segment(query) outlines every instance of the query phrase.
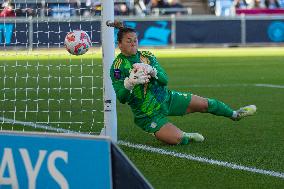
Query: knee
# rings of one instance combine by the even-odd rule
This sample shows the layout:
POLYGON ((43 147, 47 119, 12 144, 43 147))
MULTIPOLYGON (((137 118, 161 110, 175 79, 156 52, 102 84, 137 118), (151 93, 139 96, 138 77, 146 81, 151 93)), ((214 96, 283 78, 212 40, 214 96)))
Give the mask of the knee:
POLYGON ((161 127, 159 131, 155 132, 155 137, 159 140, 163 142, 171 145, 175 145, 180 143, 182 139, 183 135, 183 132, 178 128, 174 125, 170 123, 166 123, 165 125, 161 127))
POLYGON ((156 139, 157 139, 162 142, 167 144, 174 145, 180 144, 182 140, 182 135, 178 133, 172 133, 168 135, 162 135, 159 133, 160 134, 155 133, 155 135, 156 139))

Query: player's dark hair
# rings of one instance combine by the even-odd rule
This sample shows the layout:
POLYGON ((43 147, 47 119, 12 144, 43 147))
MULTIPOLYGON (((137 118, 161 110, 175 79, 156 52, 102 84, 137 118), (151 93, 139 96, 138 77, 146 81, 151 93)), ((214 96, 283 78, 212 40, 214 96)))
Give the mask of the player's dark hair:
POLYGON ((123 36, 127 33, 136 33, 136 31, 134 29, 126 27, 119 29, 118 33, 117 34, 117 41, 120 42, 122 41, 123 36))
POLYGON ((136 33, 136 30, 128 27, 124 27, 123 23, 120 21, 116 20, 113 22, 109 22, 108 20, 107 24, 106 22, 107 26, 117 28, 115 29, 119 29, 118 33, 117 34, 117 41, 120 42, 122 41, 123 36, 127 33, 136 33))

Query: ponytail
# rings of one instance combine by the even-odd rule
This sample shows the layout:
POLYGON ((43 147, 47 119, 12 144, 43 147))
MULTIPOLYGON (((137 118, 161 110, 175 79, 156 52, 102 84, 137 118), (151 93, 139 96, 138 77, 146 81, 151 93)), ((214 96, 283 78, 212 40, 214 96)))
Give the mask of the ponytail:
POLYGON ((124 27, 123 23, 122 22, 118 20, 114 20, 114 22, 111 22, 109 19, 106 23, 107 26, 109 27, 113 27, 117 29, 123 29, 124 27))
POLYGON ((106 25, 109 27, 113 27, 120 30, 118 31, 117 36, 117 41, 120 42, 121 42, 124 35, 124 34, 129 33, 136 33, 136 30, 124 26, 123 22, 122 22, 118 20, 114 20, 114 22, 111 22, 110 20, 106 22, 106 25))

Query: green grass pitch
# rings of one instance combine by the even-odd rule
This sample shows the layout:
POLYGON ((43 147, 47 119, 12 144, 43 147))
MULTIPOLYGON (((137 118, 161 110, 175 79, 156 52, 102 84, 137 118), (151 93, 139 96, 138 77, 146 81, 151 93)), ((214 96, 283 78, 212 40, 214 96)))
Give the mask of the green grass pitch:
MULTIPOLYGON (((278 172, 284 174, 284 48, 228 48, 211 49, 203 48, 201 49, 169 49, 151 50, 169 75, 169 88, 180 91, 188 91, 201 96, 219 99, 236 109, 244 105, 255 104, 258 109, 256 115, 235 123, 228 119, 207 114, 197 113, 181 117, 170 117, 171 121, 184 131, 202 133, 206 140, 202 143, 194 143, 184 146, 171 146, 163 144, 134 125, 132 113, 128 106, 117 103, 118 125, 118 140, 140 144, 184 154, 237 164, 242 166, 278 172)), ((98 132, 95 122, 102 120, 102 107, 100 103, 102 82, 101 54, 92 55, 90 53, 81 57, 67 56, 63 51, 59 57, 56 51, 43 51, 28 55, 5 53, 0 56, 0 117, 16 118, 22 121, 41 122, 56 122, 51 126, 85 132, 98 132), (97 75, 93 80, 88 77, 80 77, 83 75, 88 76, 97 75), (23 92, 25 88, 31 88, 28 93, 23 92), (93 101, 85 101, 81 99, 98 99, 93 101), (35 86, 39 86, 42 90, 37 91, 35 86), (29 83, 25 81, 28 72, 29 83), (70 120, 74 122, 83 122, 70 124, 70 120), (32 99, 43 99, 36 102, 32 99), (49 114, 46 110, 52 110, 49 114), (24 112, 30 110, 29 114, 24 112), (47 65, 52 65, 48 69, 47 65), (83 91, 79 90, 81 86, 83 91)), ((284 178, 275 177, 261 174, 193 161, 182 158, 159 154, 120 145, 122 149, 154 187, 158 189, 223 188, 266 188, 284 188, 284 178)), ((0 124, 1 129, 23 130, 23 125, 0 124)))

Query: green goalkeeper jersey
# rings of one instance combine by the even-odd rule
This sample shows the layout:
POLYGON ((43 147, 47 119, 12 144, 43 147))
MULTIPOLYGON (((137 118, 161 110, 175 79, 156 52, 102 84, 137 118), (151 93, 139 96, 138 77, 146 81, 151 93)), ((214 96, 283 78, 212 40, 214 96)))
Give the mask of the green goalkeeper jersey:
POLYGON ((118 99, 121 103, 128 103, 130 106, 136 118, 140 118, 148 116, 153 116, 157 114, 162 105, 169 97, 169 92, 167 88, 168 79, 167 75, 158 62, 155 57, 151 52, 147 51, 137 51, 136 54, 128 57, 120 53, 116 58, 113 63, 111 67, 110 74, 115 92, 118 99), (132 91, 127 90, 124 86, 124 79, 129 76, 134 63, 143 63, 148 64, 157 69, 157 75, 158 79, 151 78, 149 83, 145 84, 141 84, 134 86, 132 91))

